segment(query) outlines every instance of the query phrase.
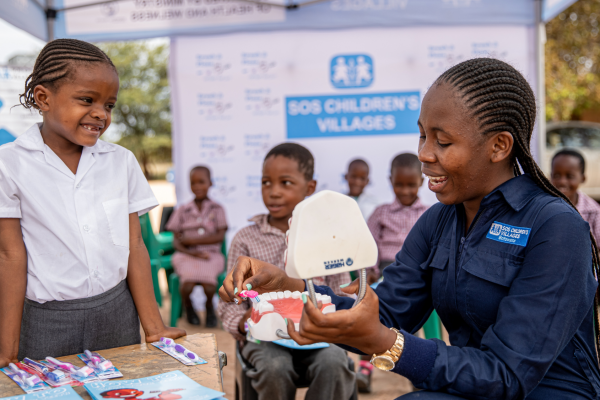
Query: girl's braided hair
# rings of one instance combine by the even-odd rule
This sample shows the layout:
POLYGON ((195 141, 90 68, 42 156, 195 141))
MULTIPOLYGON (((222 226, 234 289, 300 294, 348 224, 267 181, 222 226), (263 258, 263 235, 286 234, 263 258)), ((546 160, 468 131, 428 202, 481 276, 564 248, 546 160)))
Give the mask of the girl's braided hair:
POLYGON ((74 63, 103 63, 112 67, 116 73, 116 68, 108 56, 100 49, 94 45, 86 42, 74 39, 57 39, 46 44, 38 56, 35 63, 33 71, 26 80, 25 85, 25 92, 20 95, 20 102, 25 108, 29 109, 34 108, 40 110, 34 99, 34 89, 37 85, 41 85, 54 88, 59 80, 70 77, 75 67, 74 63))
MULTIPOLYGON (((456 89, 468 108, 479 123, 479 128, 483 135, 494 132, 508 131, 513 137, 515 144, 514 149, 514 172, 516 176, 521 175, 521 169, 530 175, 536 184, 546 192, 563 200, 572 207, 577 210, 570 200, 549 181, 531 155, 530 143, 536 116, 536 106, 534 94, 526 80, 515 68, 504 62, 491 58, 476 58, 457 64, 442 74, 434 83, 445 83, 456 89)), ((596 292, 594 303, 594 316, 597 354, 600 354, 600 326, 598 318, 600 288, 596 292)), ((596 242, 590 231, 593 272, 597 280, 600 275, 600 261, 596 242)))

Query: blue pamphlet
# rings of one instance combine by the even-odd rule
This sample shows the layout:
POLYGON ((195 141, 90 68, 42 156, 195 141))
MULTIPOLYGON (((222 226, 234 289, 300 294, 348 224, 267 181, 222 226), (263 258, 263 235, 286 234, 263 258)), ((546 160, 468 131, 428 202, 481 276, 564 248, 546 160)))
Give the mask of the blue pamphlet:
POLYGON ((1 400, 68 400, 83 400, 70 386, 60 387, 60 388, 45 390, 39 392, 9 397, 1 398, 1 400))
POLYGON ((94 400, 114 399, 143 400, 159 400, 163 399, 176 400, 211 400, 219 398, 226 394, 205 387, 195 382, 180 371, 174 371, 141 379, 125 380, 101 381, 84 384, 84 387, 94 400))

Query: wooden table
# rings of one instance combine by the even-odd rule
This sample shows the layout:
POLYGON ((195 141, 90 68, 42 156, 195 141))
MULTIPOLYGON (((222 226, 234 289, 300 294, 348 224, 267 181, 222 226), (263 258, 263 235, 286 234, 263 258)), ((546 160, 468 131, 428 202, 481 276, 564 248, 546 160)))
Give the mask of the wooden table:
MULTIPOLYGON (((198 383, 206 387, 223 392, 215 334, 202 333, 183 337, 176 340, 176 341, 197 354, 208 362, 207 364, 191 366, 186 366, 167 354, 153 346, 146 343, 99 351, 101 355, 110 360, 123 373, 124 377, 119 379, 129 380, 179 370, 198 383)), ((0 372, 0 397, 5 397, 25 394, 20 388, 2 372, 0 372)), ((80 367, 85 364, 75 355, 58 358, 80 367)), ((82 386, 74 387, 75 391, 85 399, 92 399, 82 386)))

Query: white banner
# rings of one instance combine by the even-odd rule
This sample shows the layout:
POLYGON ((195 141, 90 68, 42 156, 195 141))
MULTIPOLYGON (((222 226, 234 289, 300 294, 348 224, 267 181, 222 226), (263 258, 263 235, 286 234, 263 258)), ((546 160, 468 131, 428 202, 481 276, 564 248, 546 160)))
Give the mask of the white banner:
POLYGON ((24 92, 24 84, 31 71, 26 69, 9 67, 0 67, 0 145, 13 141, 35 123, 43 120, 36 110, 28 111, 20 105, 19 99, 19 95, 24 92))
MULTIPOLYGON (((493 26, 489 27, 395 28, 234 34, 208 37, 184 37, 173 39, 171 51, 171 78, 174 121, 174 159, 176 166, 177 197, 180 204, 192 198, 188 178, 190 167, 203 163, 212 169, 214 186, 209 196, 225 206, 229 223, 229 240, 253 215, 266 211, 261 198, 261 166, 266 152, 279 142, 292 141, 305 145, 315 156, 318 190, 328 189, 345 192, 347 188, 343 176, 350 160, 363 157, 371 166, 369 192, 383 202, 392 202, 393 193, 388 179, 391 159, 401 152, 417 152, 418 136, 417 120, 422 96, 438 76, 451 65, 469 58, 491 55, 509 62, 533 81, 534 60, 533 39, 528 28, 521 26, 493 26)), ((420 190, 421 199, 430 204, 436 201, 434 195, 425 187, 420 190)))

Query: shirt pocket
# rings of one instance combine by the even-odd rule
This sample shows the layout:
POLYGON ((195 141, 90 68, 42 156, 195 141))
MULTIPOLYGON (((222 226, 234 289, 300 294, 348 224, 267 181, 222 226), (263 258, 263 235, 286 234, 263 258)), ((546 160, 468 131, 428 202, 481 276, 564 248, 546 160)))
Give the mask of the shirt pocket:
POLYGON ((502 299, 507 296, 511 285, 522 265, 523 258, 515 255, 505 254, 491 250, 479 249, 475 255, 462 267, 467 273, 465 277, 466 314, 482 333, 496 321, 499 305, 502 299))
POLYGON ((447 279, 447 267, 450 255, 450 248, 442 244, 439 244, 427 261, 420 265, 424 269, 428 268, 431 273, 431 288, 432 300, 434 308, 438 309, 443 300, 443 295, 445 286, 447 279))
POLYGON ((125 197, 106 201, 105 200, 102 204, 107 217, 110 234, 113 244, 118 246, 129 247, 129 224, 128 201, 125 197))

